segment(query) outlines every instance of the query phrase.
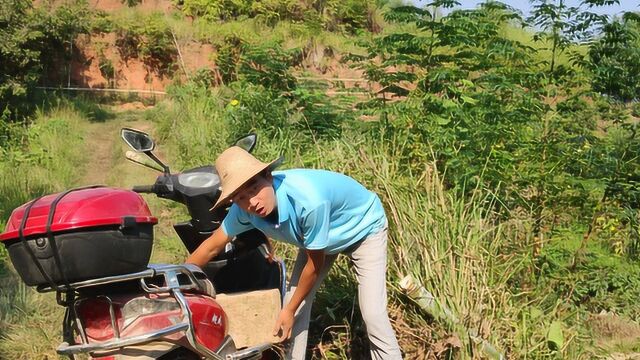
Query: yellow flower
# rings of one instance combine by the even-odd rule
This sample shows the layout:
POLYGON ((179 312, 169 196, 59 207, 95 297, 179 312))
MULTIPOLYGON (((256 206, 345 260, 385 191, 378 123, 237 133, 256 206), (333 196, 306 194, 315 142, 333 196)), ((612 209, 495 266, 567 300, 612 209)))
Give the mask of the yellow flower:
POLYGON ((239 103, 240 102, 236 99, 232 99, 234 100, 231 100, 230 105, 233 106, 237 106, 239 103))

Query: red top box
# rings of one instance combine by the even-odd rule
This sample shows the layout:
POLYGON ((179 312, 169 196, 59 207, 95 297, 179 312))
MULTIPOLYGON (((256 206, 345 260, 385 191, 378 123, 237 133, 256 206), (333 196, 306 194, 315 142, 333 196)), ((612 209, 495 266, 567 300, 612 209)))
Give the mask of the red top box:
MULTIPOLYGON (((129 221, 133 220, 137 223, 157 224, 158 220, 151 213, 144 199, 138 194, 132 191, 105 187, 99 187, 73 191, 63 197, 57 205, 51 227, 52 233, 57 233, 101 226, 123 224, 125 217, 129 221)), ((30 237, 46 234, 46 226, 52 202, 57 198, 59 194, 51 194, 38 199, 31 209, 23 231, 24 237, 30 237)), ((28 203, 15 209, 10 216, 5 230, 0 236, 0 241, 18 239, 20 226, 28 203)))

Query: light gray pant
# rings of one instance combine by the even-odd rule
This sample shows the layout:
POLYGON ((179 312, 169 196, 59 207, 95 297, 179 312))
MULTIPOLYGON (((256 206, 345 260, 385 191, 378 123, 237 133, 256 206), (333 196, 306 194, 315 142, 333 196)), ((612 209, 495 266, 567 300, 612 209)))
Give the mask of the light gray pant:
MULTIPOLYGON (((358 283, 358 292, 359 306, 365 323, 370 345, 371 358, 376 360, 381 359, 402 359, 401 352, 387 313, 386 271, 387 249, 387 229, 386 226, 383 230, 364 239, 349 255, 353 262, 358 283)), ((305 360, 309 324, 312 304, 319 287, 338 255, 326 255, 324 265, 313 288, 296 311, 292 333, 292 339, 285 359, 300 360, 305 360)), ((288 302, 296 288, 307 257, 304 249, 300 249, 295 263, 285 301, 288 302)))

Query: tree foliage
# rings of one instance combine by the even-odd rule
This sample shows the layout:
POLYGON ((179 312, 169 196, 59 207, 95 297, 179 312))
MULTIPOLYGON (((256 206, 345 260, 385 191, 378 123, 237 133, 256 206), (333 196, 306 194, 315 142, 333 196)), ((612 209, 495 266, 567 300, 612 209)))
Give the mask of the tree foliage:
POLYGON ((615 20, 605 25, 602 30, 602 36, 590 46, 588 67, 593 74, 592 83, 595 90, 613 97, 622 101, 631 101, 640 97, 640 23, 631 16, 627 15, 624 20, 615 20))
MULTIPOLYGON (((639 166, 635 152, 635 131, 626 126, 628 111, 610 112, 617 106, 589 90, 589 79, 579 69, 551 64, 540 58, 535 49, 508 37, 502 29, 526 24, 517 12, 505 4, 489 0, 473 10, 454 10, 444 17, 435 17, 433 8, 397 7, 385 14, 386 20, 414 24, 418 31, 392 33, 365 43, 367 56, 351 56, 355 66, 363 69, 367 77, 385 87, 403 87, 413 89, 406 100, 392 103, 375 99, 360 106, 381 115, 380 131, 392 137, 406 139, 404 154, 407 171, 418 172, 434 156, 449 186, 465 192, 480 187, 498 190, 502 212, 525 210, 534 220, 534 234, 541 237, 545 228, 553 227, 567 208, 574 208, 581 221, 588 222, 593 216, 593 208, 600 202, 612 199, 618 188, 633 189, 628 176, 633 177, 639 166), (597 121, 604 121, 629 141, 621 143, 620 138, 596 136, 597 121)), ((555 43, 556 51, 567 49, 577 38, 577 32, 590 28, 594 23, 589 14, 580 13, 578 8, 566 8, 561 0, 558 6, 540 1, 533 18, 551 43, 555 43), (566 22, 566 18, 579 19, 566 22)), ((601 47, 613 48, 603 53, 623 59, 626 53, 613 50, 627 47, 627 53, 638 52, 638 44, 610 42, 606 37, 592 46, 591 53, 602 53, 601 47)), ((620 81, 619 86, 636 83, 630 66, 625 74, 630 77, 628 82, 620 81)), ((611 71, 594 64, 598 71, 611 71)))
POLYGON ((556 69, 558 57, 576 41, 589 41, 597 30, 607 22, 608 16, 591 11, 592 8, 600 6, 619 4, 619 0, 582 0, 579 6, 569 6, 565 0, 532 0, 533 8, 530 16, 527 20, 539 30, 534 36, 534 41, 545 41, 551 47, 551 58, 549 62, 549 72, 553 74, 556 69))
POLYGON ((29 101, 33 96, 33 87, 42 77, 44 69, 53 70, 54 60, 69 56, 72 42, 78 34, 85 33, 89 30, 88 10, 84 1, 66 3, 54 9, 50 9, 45 6, 35 9, 32 2, 27 0, 0 0, 0 36, 3 40, 0 44, 0 105, 0 119, 5 121, 18 119, 27 114, 31 108, 29 101))
POLYGON ((363 0, 318 0, 310 2, 303 2, 295 0, 263 0, 259 1, 241 0, 178 0, 177 4, 187 16, 200 17, 210 21, 215 21, 248 17, 262 19, 268 24, 274 24, 281 20, 300 21, 319 21, 325 29, 332 31, 345 31, 353 33, 360 29, 370 29, 374 26, 371 15, 375 8, 370 2, 363 0))

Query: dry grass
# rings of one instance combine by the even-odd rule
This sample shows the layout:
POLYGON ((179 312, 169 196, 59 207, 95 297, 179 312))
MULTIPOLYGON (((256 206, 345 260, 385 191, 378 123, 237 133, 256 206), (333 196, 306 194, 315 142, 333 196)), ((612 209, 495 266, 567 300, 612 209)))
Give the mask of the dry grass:
POLYGON ((61 341, 61 326, 63 314, 63 309, 57 305, 54 293, 40 294, 31 288, 27 288, 15 272, 7 269, 0 278, 0 329, 0 353, 4 359, 21 360, 58 359, 55 349, 61 341))
POLYGON ((636 351, 640 351, 640 324, 629 320, 612 313, 602 313, 591 317, 587 323, 593 333, 597 346, 603 349, 607 352, 636 351))

